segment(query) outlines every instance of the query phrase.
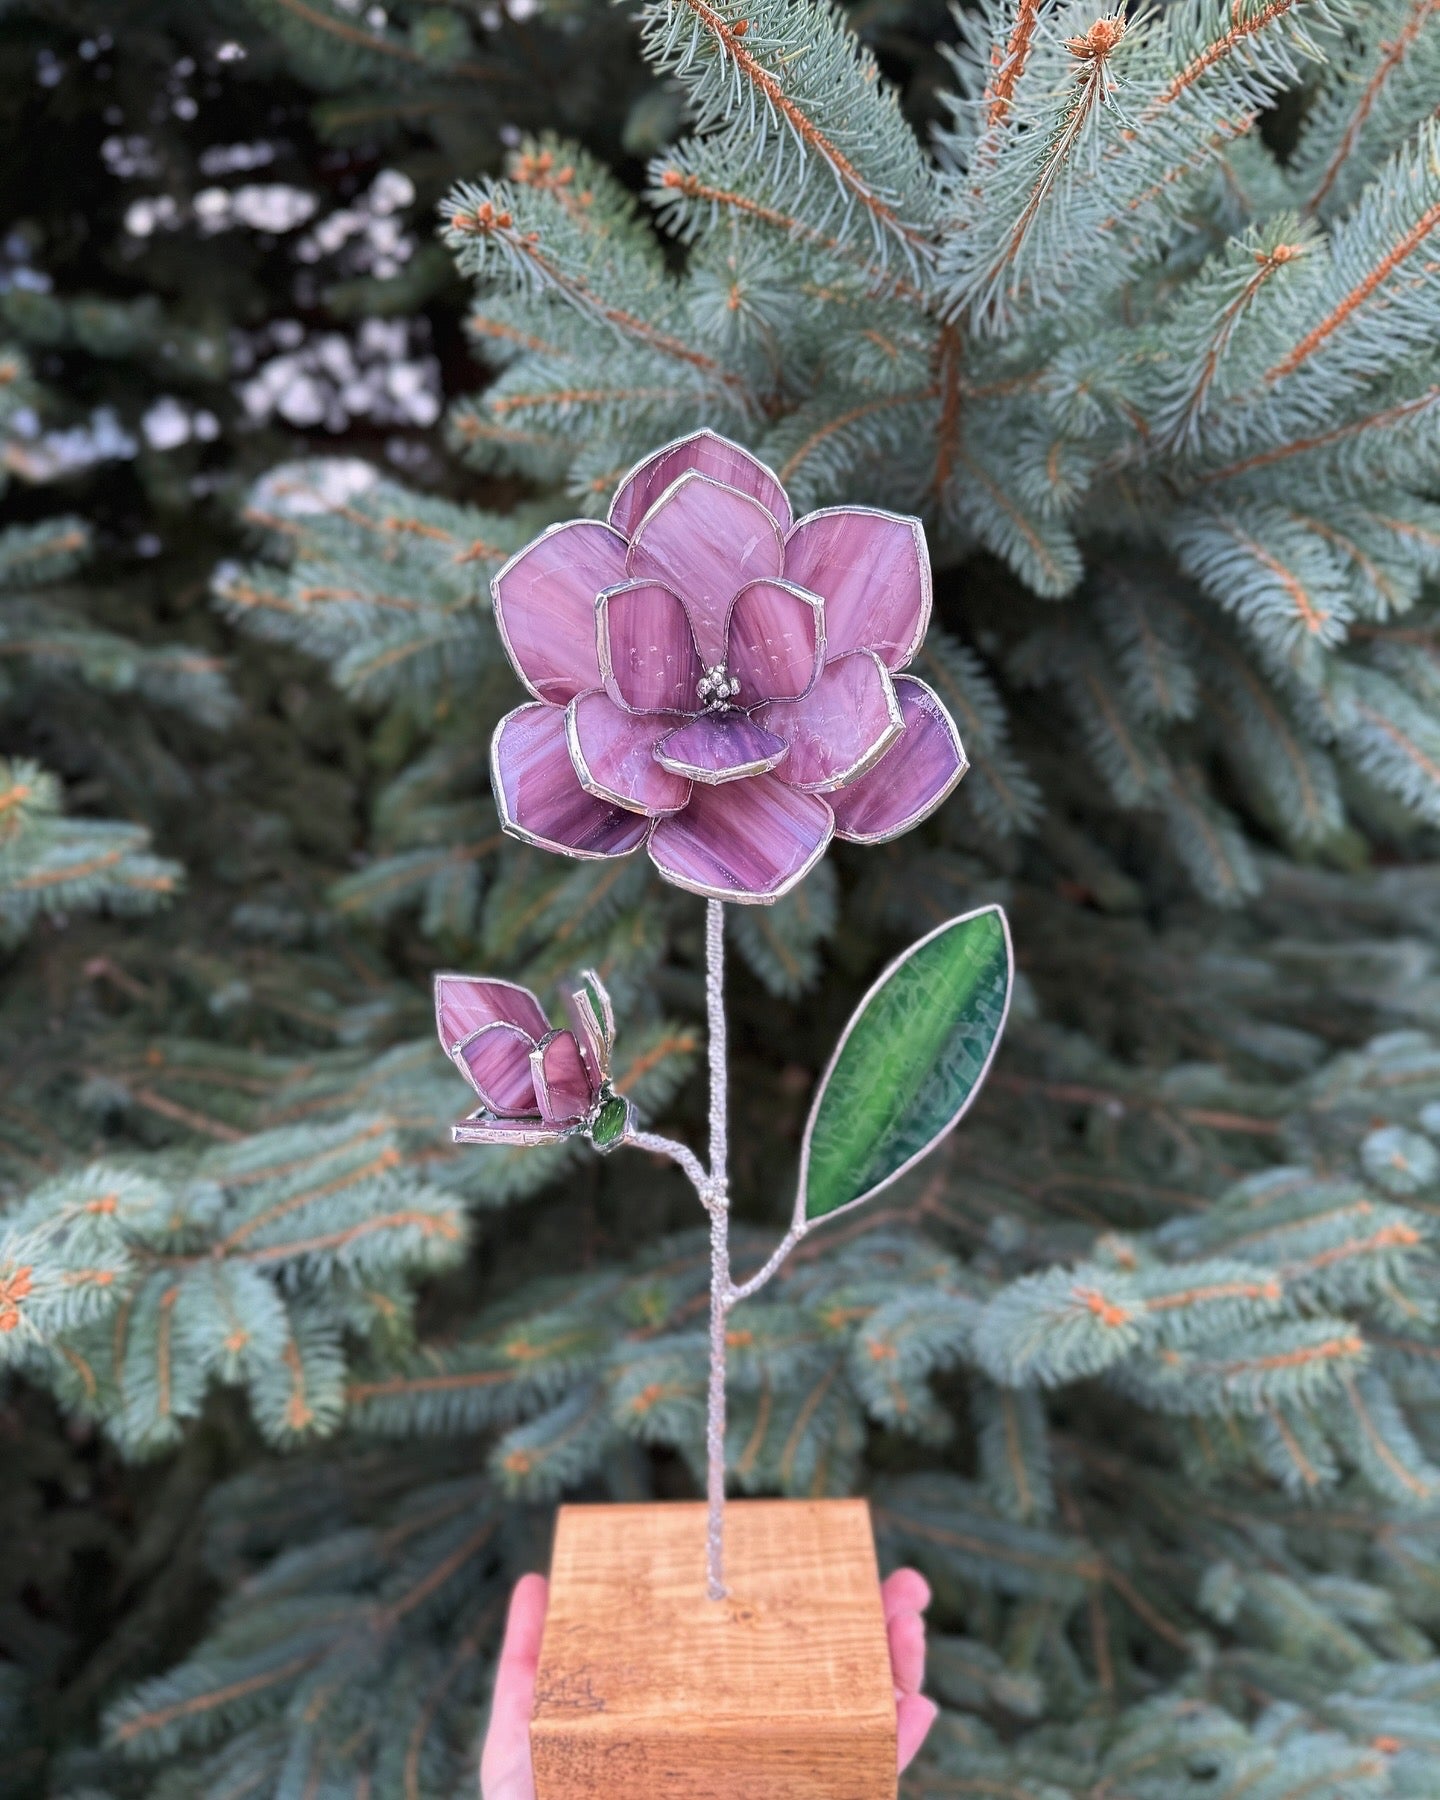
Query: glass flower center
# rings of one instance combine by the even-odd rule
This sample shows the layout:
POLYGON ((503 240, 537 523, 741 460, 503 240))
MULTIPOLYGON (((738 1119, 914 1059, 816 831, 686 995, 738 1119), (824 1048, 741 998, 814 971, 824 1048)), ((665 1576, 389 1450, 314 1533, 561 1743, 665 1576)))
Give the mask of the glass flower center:
POLYGON ((731 674, 725 662, 721 661, 706 668, 697 684, 697 696, 709 706, 721 709, 727 708, 740 691, 739 678, 731 674))

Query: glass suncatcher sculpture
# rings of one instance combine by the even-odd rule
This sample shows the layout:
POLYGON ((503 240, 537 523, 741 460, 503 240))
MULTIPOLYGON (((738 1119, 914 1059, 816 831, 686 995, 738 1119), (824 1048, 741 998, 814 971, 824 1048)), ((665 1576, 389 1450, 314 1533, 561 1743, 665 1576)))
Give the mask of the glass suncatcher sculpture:
POLYGON ((492 785, 505 830, 533 845, 575 858, 617 857, 644 849, 666 880, 705 897, 710 1090, 708 1166, 686 1145, 638 1128, 630 1104, 609 1085, 614 1018, 601 980, 589 971, 568 1003, 569 1027, 555 1029, 535 995, 508 981, 447 973, 435 978, 439 1039, 482 1105, 452 1130, 460 1143, 537 1145, 580 1133, 604 1153, 626 1144, 671 1158, 687 1174, 710 1218, 712 1252, 708 1400, 708 1594, 724 1598, 725 1346, 729 1311, 764 1286, 809 1229, 893 1183, 958 1122, 984 1078, 1008 1014, 1013 959, 1005 915, 994 906, 945 922, 884 970, 852 1016, 822 1078, 804 1134, 793 1222, 762 1269, 737 1285, 729 1261, 723 904, 772 904, 813 869, 833 837, 879 845, 913 827, 939 807, 968 767, 955 724, 933 689, 904 671, 921 646, 931 610, 931 570, 920 521, 865 507, 829 507, 795 521, 778 477, 742 447, 703 430, 653 453, 620 483, 606 520, 559 523, 515 556, 492 580, 495 619, 518 677, 534 698, 502 719, 492 743, 492 785))

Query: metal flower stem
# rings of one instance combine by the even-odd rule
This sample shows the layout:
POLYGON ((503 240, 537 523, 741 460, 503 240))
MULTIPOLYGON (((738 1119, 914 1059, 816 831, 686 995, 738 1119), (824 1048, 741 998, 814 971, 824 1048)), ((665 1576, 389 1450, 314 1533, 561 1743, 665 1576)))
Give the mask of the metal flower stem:
POLYGON ((689 1178, 710 1217, 711 1258, 710 1345, 707 1402, 707 1593, 712 1600, 725 1599, 724 1560, 725 1439, 726 1431, 726 1347, 728 1315, 737 1303, 755 1293, 770 1280, 804 1232, 804 1225, 791 1226, 763 1267, 738 1287, 733 1281, 729 1256, 728 1101, 726 1025, 724 1006, 724 913, 721 901, 708 900, 706 920, 706 982, 710 1087, 708 1170, 689 1146, 655 1133, 637 1132, 629 1140, 635 1147, 671 1158, 689 1178))
POLYGON ((727 1323, 732 1293, 728 1238, 729 1198, 728 1192, 727 1073, 726 1028, 724 1006, 724 914, 721 902, 710 898, 706 907, 706 985, 710 1085, 708 1193, 703 1196, 710 1215, 711 1237, 710 1347, 707 1407, 707 1592, 712 1601, 725 1598, 723 1529, 724 1525, 726 1404, 725 1392, 727 1323))
POLYGON ((763 1267, 738 1288, 732 1278, 729 1252, 728 1125, 727 1047, 724 1002, 724 913, 722 903, 711 898, 707 903, 706 934, 706 980, 710 1081, 710 1138, 708 1179, 700 1192, 711 1219, 710 1357, 707 1402, 707 1592, 712 1601, 725 1598, 724 1563, 725 1440, 726 1436, 726 1354, 728 1317, 735 1304, 764 1287, 804 1232, 792 1226, 763 1267))

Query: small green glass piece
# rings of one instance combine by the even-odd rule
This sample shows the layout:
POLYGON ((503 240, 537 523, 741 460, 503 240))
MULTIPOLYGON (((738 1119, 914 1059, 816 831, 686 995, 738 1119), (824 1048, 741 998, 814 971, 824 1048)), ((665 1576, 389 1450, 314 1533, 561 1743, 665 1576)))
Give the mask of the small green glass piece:
POLYGON ((989 907, 946 923, 910 947, 880 976, 847 1025, 813 1105, 803 1145, 797 1224, 811 1223, 871 1196, 925 1155, 958 1121, 978 1091, 1004 1027, 1014 965, 1007 924, 1000 908, 989 907))
POLYGON ((590 1129, 590 1136, 597 1150, 604 1152, 616 1147, 628 1134, 630 1119, 630 1104, 621 1096, 612 1094, 600 1105, 590 1129))

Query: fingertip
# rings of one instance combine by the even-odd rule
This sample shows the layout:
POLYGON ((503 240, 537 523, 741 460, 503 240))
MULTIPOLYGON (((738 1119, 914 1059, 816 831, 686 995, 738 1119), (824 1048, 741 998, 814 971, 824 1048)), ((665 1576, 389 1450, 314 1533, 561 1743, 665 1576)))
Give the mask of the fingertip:
POLYGON ((908 1695, 901 1698, 897 1705, 897 1771, 903 1773, 919 1752, 939 1712, 939 1708, 933 1700, 921 1695, 908 1695))
POLYGON ((532 1605, 536 1599, 543 1603, 548 1600, 548 1581, 546 1577, 536 1572, 530 1572, 521 1576, 517 1581, 512 1596, 512 1605, 523 1598, 532 1605))
POLYGON ((882 1604, 887 1620, 900 1612, 924 1613, 932 1598, 930 1586, 917 1570, 906 1567, 893 1572, 881 1586, 882 1604))
POLYGON ((538 1656, 548 1604, 548 1581, 542 1575, 531 1573, 520 1577, 511 1596, 502 1653, 503 1658, 538 1656))
POLYGON ((537 1574, 522 1576, 512 1593, 491 1705, 490 1723, 481 1759, 481 1800, 535 1800, 529 1743, 529 1722, 533 1705, 540 1648, 548 1603, 548 1582, 537 1574))

